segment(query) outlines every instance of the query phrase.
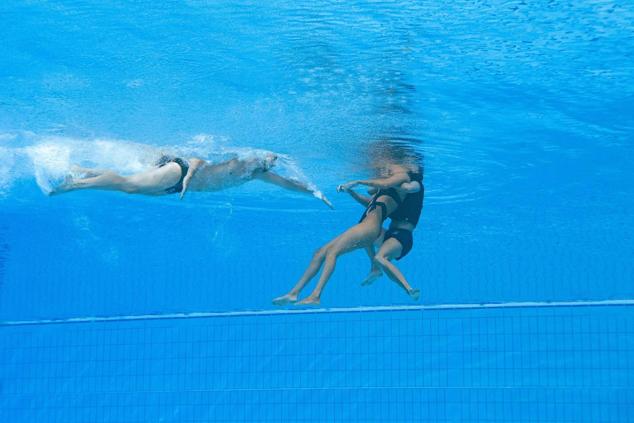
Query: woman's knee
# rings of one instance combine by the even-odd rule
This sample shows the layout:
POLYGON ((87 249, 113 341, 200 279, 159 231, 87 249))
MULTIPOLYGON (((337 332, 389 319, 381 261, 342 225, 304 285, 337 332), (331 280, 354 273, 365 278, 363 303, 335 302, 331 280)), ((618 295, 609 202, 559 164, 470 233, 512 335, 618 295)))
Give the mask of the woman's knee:
POLYGON ((381 253, 377 253, 373 258, 374 262, 382 266, 385 266, 390 261, 385 255, 381 253))
POLYGON ((333 247, 329 248, 328 248, 325 253, 325 260, 329 261, 330 260, 336 260, 337 258, 341 253, 342 252, 338 249, 333 247))
POLYGON ((328 247, 322 247, 318 249, 313 253, 313 260, 323 260, 326 254, 327 248, 328 247))

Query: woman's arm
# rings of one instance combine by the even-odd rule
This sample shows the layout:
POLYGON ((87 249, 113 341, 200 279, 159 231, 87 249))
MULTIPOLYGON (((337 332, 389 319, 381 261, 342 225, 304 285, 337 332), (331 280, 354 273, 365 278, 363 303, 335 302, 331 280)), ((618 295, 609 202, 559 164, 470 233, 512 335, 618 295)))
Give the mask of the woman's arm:
POLYGON ((259 172, 253 175, 254 177, 261 180, 278 186, 293 191, 310 194, 314 192, 307 185, 299 181, 298 181, 283 177, 270 171, 265 172, 259 172))
POLYGON ((345 191, 357 185, 365 185, 373 188, 382 189, 394 188, 398 187, 402 184, 410 181, 409 175, 405 172, 400 172, 392 175, 386 178, 378 178, 362 180, 356 180, 348 182, 339 186, 337 191, 345 191))
POLYGON ((263 181, 270 183, 289 190, 310 194, 319 199, 332 209, 334 209, 334 207, 330 201, 325 197, 321 191, 312 189, 302 182, 283 177, 270 171, 265 172, 258 172, 253 176, 263 181))
POLYGON ((369 197, 362 195, 358 193, 352 189, 346 189, 345 192, 346 192, 355 200, 362 205, 362 206, 367 207, 371 200, 371 197, 369 197))
POLYGON ((180 199, 182 200, 188 188, 191 179, 197 171, 206 161, 197 158, 193 158, 188 160, 189 166, 188 171, 186 175, 183 180, 182 189, 180 195, 180 199))

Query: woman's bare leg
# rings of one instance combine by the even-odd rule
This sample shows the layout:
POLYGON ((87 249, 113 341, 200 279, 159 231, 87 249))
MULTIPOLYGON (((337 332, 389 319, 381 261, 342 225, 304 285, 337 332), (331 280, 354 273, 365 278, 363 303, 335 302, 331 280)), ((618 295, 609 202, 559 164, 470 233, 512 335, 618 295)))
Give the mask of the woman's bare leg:
POLYGON ((101 175, 108 172, 108 170, 92 168, 86 168, 76 165, 75 165, 71 167, 71 171, 76 173, 80 173, 85 175, 84 178, 100 176, 101 175))
POLYGON ((126 177, 121 176, 114 172, 110 171, 106 171, 98 176, 78 179, 70 179, 52 191, 52 194, 58 194, 83 189, 117 190, 127 192, 132 192, 133 190, 126 177))
POLYGON ((318 273, 325 258, 327 249, 331 243, 329 243, 315 252, 309 265, 302 276, 293 288, 285 295, 275 298, 272 302, 276 305, 283 305, 295 303, 300 292, 311 279, 318 273))
POLYGON ((90 173, 95 174, 95 176, 80 178, 67 177, 66 181, 50 193, 53 195, 83 189, 108 190, 119 191, 132 194, 160 195, 164 194, 166 189, 176 183, 181 176, 181 167, 176 163, 168 163, 157 168, 151 168, 146 171, 126 176, 122 176, 113 171, 107 170, 85 169, 90 173))
POLYGON ((365 286, 372 284, 376 279, 380 278, 383 274, 381 267, 377 263, 374 258, 376 254, 374 246, 372 245, 365 248, 365 249, 371 263, 371 268, 369 273, 360 285, 365 286))
POLYGON ((384 240, 385 232, 384 228, 381 228, 381 233, 373 243, 371 246, 366 247, 366 252, 370 260, 371 264, 371 268, 369 273, 360 285, 365 286, 372 284, 376 279, 381 277, 383 273, 381 268, 375 260, 375 246, 381 246, 384 240))
POLYGON ((312 293, 308 297, 303 300, 296 304, 313 305, 318 305, 320 302, 320 296, 335 269, 338 257, 356 249, 364 247, 371 244, 378 234, 374 226, 367 221, 350 228, 334 240, 325 251, 325 256, 323 260, 323 268, 318 282, 312 293))
POLYGON ((399 241, 393 238, 388 238, 382 245, 374 260, 379 264, 391 280, 395 282, 405 290, 409 296, 418 301, 420 294, 420 290, 411 287, 402 273, 391 260, 399 256, 402 250, 402 246, 399 241))

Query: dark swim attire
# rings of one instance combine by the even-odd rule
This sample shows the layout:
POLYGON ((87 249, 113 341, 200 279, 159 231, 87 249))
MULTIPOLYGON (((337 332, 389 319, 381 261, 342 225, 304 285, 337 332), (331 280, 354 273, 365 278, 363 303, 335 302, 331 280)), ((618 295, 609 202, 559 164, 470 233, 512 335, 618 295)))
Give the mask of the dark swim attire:
POLYGON ((183 181, 188 172, 189 167, 188 163, 184 160, 178 157, 162 156, 157 163, 157 165, 159 168, 164 166, 169 163, 175 163, 179 165, 181 169, 181 176, 176 184, 166 189, 165 192, 169 194, 178 193, 182 192, 183 185, 183 181))
MULTIPOLYGON (((422 210, 424 195, 424 186, 422 183, 422 174, 413 172, 408 172, 411 181, 418 181, 421 186, 420 190, 415 193, 407 194, 403 201, 391 215, 392 222, 397 221, 409 222, 415 226, 418 224, 422 210)), ((395 238, 402 246, 402 250, 400 256, 396 259, 399 260, 408 254, 411 250, 413 246, 413 236, 412 231, 394 228, 387 231, 384 238, 384 242, 390 238, 395 238)))
POLYGON ((359 221, 360 224, 366 217, 369 213, 377 208, 377 206, 381 208, 382 212, 382 222, 386 220, 389 216, 387 214, 387 205, 381 201, 377 201, 379 197, 386 195, 390 197, 397 203, 397 207, 400 206, 402 201, 396 189, 394 188, 390 188, 386 189, 380 189, 372 198, 365 210, 359 221))
POLYGON ((421 187, 418 192, 407 194, 400 205, 397 208, 390 216, 393 221, 403 221, 408 222, 416 226, 418 223, 422 211, 424 195, 424 186, 422 183, 422 176, 420 173, 408 172, 408 176, 410 177, 410 181, 415 181, 419 183, 421 187))
POLYGON ((413 246, 413 235, 412 231, 407 230, 398 228, 391 228, 386 231, 383 242, 387 241, 390 238, 394 238, 401 244, 402 248, 400 256, 395 259, 399 260, 407 255, 411 250, 413 246))

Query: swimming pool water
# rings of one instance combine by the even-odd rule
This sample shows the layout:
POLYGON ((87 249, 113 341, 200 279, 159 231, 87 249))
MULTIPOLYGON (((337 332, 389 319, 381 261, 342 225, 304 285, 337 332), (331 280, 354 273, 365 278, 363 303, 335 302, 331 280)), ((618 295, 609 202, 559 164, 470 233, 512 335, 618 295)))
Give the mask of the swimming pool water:
POLYGON ((628 2, 600 1, 531 3, 515 1, 402 2, 129 2, 101 1, 27 2, 10 0, 0 4, 0 208, 0 318, 1 322, 0 415, 5 421, 467 421, 633 421, 632 342, 633 257, 634 157, 632 143, 634 8, 628 2), (343 257, 321 300, 324 307, 366 310, 309 314, 274 314, 112 322, 12 325, 19 321, 179 313, 273 310, 270 300, 294 285, 316 248, 355 222, 362 210, 334 187, 341 182, 370 175, 371 147, 386 140, 409 146, 424 155, 426 198, 412 253, 398 264, 422 294, 420 305, 618 300, 620 306, 443 310, 403 308, 415 304, 386 278, 362 289, 368 259, 360 251, 343 257), (109 192, 82 192, 46 198, 40 187, 60 179, 74 162, 135 173, 164 151, 221 159, 258 150, 284 153, 284 172, 317 185, 336 205, 332 212, 315 199, 292 194, 256 182, 214 194, 189 193, 187 197, 144 198, 109 192))

